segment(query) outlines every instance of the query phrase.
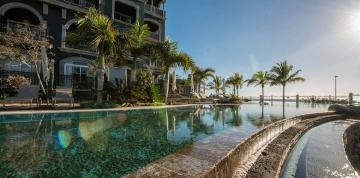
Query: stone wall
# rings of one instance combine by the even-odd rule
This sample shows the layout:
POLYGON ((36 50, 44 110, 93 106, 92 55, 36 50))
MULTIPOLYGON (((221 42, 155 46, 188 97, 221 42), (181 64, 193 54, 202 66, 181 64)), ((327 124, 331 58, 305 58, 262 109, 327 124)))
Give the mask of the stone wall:
POLYGON ((314 127, 324 123, 333 121, 338 120, 346 119, 346 115, 342 114, 333 114, 331 115, 322 116, 306 119, 304 119, 300 122, 281 133, 281 134, 268 145, 267 145, 265 149, 257 159, 253 166, 248 170, 246 177, 252 178, 277 177, 279 176, 283 165, 286 160, 288 155, 293 147, 306 131, 314 127))
POLYGON ((259 150, 267 145, 275 138, 280 134, 289 128, 304 120, 311 118, 333 114, 333 112, 326 112, 322 113, 309 114, 287 119, 282 120, 269 125, 258 132, 239 143, 237 147, 235 147, 233 151, 228 154, 228 156, 223 159, 215 166, 214 170, 210 171, 205 177, 231 177, 235 169, 239 166, 247 162, 250 157, 255 154, 259 150))
POLYGON ((343 136, 344 145, 347 156, 352 165, 358 173, 359 175, 360 173, 360 123, 357 123, 353 124, 349 127, 346 130, 343 136))

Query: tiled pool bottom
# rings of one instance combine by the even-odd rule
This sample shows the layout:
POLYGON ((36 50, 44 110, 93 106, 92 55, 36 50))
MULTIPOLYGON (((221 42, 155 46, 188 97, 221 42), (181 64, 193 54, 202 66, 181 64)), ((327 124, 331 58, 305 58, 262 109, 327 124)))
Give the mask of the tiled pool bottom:
MULTIPOLYGON (((236 106, 211 106, 207 105, 164 109, 140 110, 101 112, 65 113, 0 116, 0 177, 97 177, 101 176, 108 177, 118 177, 134 171, 189 144, 202 142, 206 142, 207 137, 216 133, 232 133, 228 130, 239 132, 238 139, 249 136, 265 125, 273 122, 282 119, 281 103, 265 106, 264 117, 261 117, 261 107, 257 104, 245 104, 240 107, 236 106)), ((302 105, 298 108, 293 104, 289 104, 286 109, 287 117, 308 113, 324 111, 328 108, 324 105, 302 105)), ((238 140, 219 140, 219 150, 228 144, 235 144, 238 140)))

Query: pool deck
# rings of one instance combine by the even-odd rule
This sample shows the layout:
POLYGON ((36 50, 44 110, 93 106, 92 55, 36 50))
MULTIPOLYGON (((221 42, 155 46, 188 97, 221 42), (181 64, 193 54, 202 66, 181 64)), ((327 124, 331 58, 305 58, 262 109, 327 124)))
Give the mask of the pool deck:
POLYGON ((51 110, 31 110, 5 111, 0 111, 0 115, 4 115, 23 114, 27 114, 46 113, 62 113, 81 112, 92 112, 111 111, 121 111, 138 110, 157 109, 171 108, 184 107, 194 106, 205 105, 227 106, 241 105, 242 104, 186 104, 182 105, 175 105, 155 106, 145 106, 125 107, 114 108, 102 109, 70 109, 64 110, 66 109, 61 109, 55 110, 57 109, 51 110))

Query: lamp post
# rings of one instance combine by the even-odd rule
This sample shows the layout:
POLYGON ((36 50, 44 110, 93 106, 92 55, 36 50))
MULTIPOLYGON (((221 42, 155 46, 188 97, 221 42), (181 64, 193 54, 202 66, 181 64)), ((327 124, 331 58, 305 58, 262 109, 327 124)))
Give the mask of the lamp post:
POLYGON ((334 99, 336 103, 337 100, 337 78, 340 76, 335 75, 335 96, 334 99))

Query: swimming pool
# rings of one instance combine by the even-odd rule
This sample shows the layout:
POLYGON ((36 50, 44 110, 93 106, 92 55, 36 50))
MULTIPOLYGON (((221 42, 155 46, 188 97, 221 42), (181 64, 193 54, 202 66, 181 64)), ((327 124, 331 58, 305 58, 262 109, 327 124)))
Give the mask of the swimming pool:
POLYGON ((282 171, 281 177, 285 178, 289 178, 326 177, 337 177, 341 178, 350 177, 359 177, 359 176, 347 158, 343 142, 343 135, 346 128, 350 126, 353 123, 349 121, 335 121, 333 122, 327 123, 314 128, 307 132, 298 142, 290 153, 282 171))
MULTIPOLYGON (((230 128, 240 129, 246 135, 251 135, 266 125, 276 121, 282 119, 282 103, 274 103, 265 106, 263 114, 260 104, 244 104, 240 106, 220 106, 204 105, 157 109, 95 112, 80 112, 4 115, 0 116, 0 177, 15 176, 28 177, 118 177, 136 170, 153 161, 172 153, 188 144, 202 139, 230 128)), ((286 106, 286 117, 323 111, 327 110, 328 105, 320 105, 302 104, 298 106, 289 102, 286 106)))

